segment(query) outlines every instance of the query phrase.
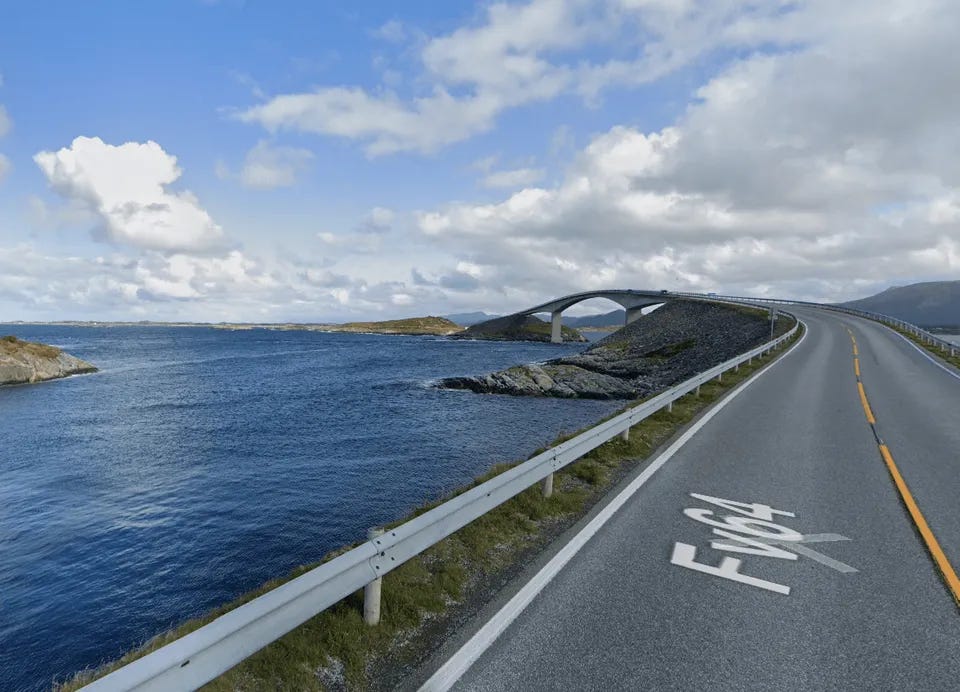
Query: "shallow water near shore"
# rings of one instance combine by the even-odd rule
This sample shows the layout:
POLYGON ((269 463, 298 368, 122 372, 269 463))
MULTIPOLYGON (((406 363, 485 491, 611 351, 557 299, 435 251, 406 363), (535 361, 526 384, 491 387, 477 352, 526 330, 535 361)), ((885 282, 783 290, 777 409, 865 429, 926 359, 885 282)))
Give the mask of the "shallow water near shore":
POLYGON ((402 517, 417 506, 465 484, 497 462, 519 459, 561 434, 586 426, 622 405, 617 402, 502 397, 434 389, 430 383, 444 377, 480 373, 577 352, 587 345, 454 341, 434 338, 256 330, 231 332, 206 328, 3 326, 3 333, 53 344, 100 367, 101 373, 0 391, 0 689, 46 689, 53 679, 116 657, 143 640, 364 535, 367 527, 402 517))

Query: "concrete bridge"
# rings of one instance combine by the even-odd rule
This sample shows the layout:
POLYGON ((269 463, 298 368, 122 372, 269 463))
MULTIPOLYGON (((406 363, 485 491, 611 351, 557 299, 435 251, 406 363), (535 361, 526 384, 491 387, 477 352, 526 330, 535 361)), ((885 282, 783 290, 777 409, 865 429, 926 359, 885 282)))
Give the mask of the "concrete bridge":
POLYGON ((549 312, 551 316, 551 342, 562 343, 562 312, 570 307, 584 301, 596 298, 605 298, 618 304, 626 310, 625 325, 629 324, 641 316, 641 309, 673 300, 682 299, 691 300, 685 296, 677 296, 665 291, 618 289, 590 291, 568 295, 515 313, 517 315, 530 315, 549 312))

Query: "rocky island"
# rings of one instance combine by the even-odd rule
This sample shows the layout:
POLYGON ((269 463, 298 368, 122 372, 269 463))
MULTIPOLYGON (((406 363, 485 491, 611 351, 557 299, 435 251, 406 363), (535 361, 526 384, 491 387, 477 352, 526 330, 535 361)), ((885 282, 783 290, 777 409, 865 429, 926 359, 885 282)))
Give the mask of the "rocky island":
POLYGON ((97 368, 91 364, 68 354, 56 347, 38 343, 23 341, 14 336, 2 336, 0 340, 0 386, 7 385, 33 383, 66 377, 72 375, 96 372, 97 368))
MULTIPOLYGON (((602 399, 636 399, 664 389, 761 344, 769 338, 769 323, 766 312, 756 309, 695 302, 671 302, 603 339, 576 355, 552 360, 542 364, 521 365, 487 375, 448 378, 440 382, 440 387, 469 390, 480 393, 602 399)), ((789 328, 786 318, 781 318, 777 333, 789 328)))
MULTIPOLYGON (((551 324, 531 315, 510 315, 489 320, 475 324, 455 335, 453 338, 512 341, 538 341, 549 342, 551 338, 551 324)), ((567 326, 562 326, 562 336, 564 342, 584 342, 588 341, 578 330, 567 326)))

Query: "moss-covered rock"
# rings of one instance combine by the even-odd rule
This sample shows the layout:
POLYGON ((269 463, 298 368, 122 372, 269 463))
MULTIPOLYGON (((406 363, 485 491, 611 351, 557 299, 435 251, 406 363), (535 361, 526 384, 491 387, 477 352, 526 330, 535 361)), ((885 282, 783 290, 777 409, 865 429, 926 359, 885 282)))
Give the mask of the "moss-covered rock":
POLYGON ((97 368, 91 364, 65 353, 58 348, 44 344, 23 341, 14 336, 2 336, 0 340, 0 386, 5 385, 33 383, 66 377, 71 375, 96 372, 97 368))

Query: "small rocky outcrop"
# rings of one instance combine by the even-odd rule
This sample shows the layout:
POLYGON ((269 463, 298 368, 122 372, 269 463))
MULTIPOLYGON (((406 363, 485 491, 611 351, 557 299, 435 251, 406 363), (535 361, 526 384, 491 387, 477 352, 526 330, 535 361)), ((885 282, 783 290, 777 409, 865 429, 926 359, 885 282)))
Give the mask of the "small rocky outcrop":
POLYGON ((55 347, 38 343, 22 341, 12 336, 0 337, 0 386, 7 385, 33 383, 66 377, 77 374, 96 372, 97 368, 89 363, 66 353, 55 347))
MULTIPOLYGON (((451 338, 514 341, 538 341, 547 342, 551 341, 551 324, 532 315, 509 315, 473 325, 451 338)), ((564 326, 562 330, 562 337, 564 342, 584 342, 588 341, 578 330, 564 326)))
POLYGON ((521 365, 487 375, 449 378, 439 383, 442 387, 500 394, 608 399, 633 399, 643 397, 666 388, 761 344, 769 335, 769 323, 762 311, 704 303, 678 302, 670 303, 601 340, 579 354, 538 364, 521 365))

